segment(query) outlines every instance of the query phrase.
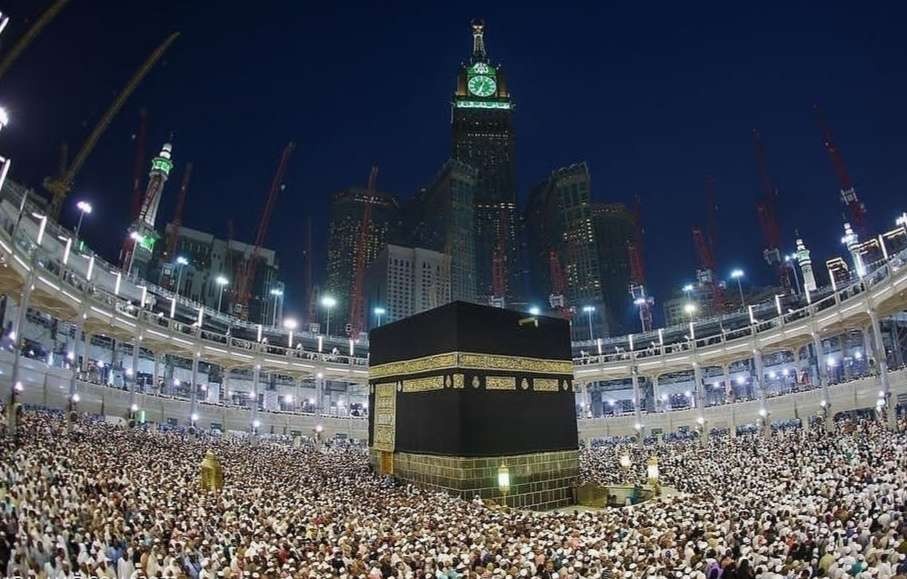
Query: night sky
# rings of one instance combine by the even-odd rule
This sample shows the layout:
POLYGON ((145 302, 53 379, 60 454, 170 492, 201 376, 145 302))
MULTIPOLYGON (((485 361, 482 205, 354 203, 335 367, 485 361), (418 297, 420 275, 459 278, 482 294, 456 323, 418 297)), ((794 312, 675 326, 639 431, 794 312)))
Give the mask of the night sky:
MULTIPOLYGON (((0 136, 0 150, 14 159, 12 178, 35 187, 56 168, 59 143, 67 140, 73 153, 134 70, 169 32, 182 31, 182 36, 127 103, 80 173, 62 219, 73 222, 77 199, 89 199, 97 209, 82 229, 89 243, 114 260, 129 221, 130 185, 139 108, 150 111, 148 157, 173 133, 175 166, 159 215, 159 227, 171 217, 184 162, 195 163, 183 224, 225 236, 227 219, 235 219, 238 239, 251 240, 282 146, 291 139, 298 143, 265 245, 279 249, 291 311, 301 305, 303 225, 310 216, 315 223, 316 252, 325 253, 328 194, 349 185, 365 185, 372 161, 380 164, 379 189, 408 196, 431 179, 450 152, 450 101, 458 65, 471 51, 470 18, 483 16, 487 25, 486 42, 491 59, 504 65, 515 103, 520 197, 555 168, 581 161, 589 162, 594 200, 630 202, 638 194, 642 197, 649 285, 658 301, 694 275, 695 261, 689 227, 705 221, 704 177, 714 174, 720 211, 718 261, 722 275, 743 266, 750 281, 768 283, 773 275, 761 261, 762 240, 753 205, 760 194, 750 131, 760 129, 772 175, 781 190, 781 228, 788 252, 798 228, 819 262, 840 251, 841 215, 837 182, 811 110, 815 102, 823 108, 875 228, 889 228, 907 204, 905 89, 904 5, 777 3, 740 4, 576 3, 498 3, 156 2, 72 0, 0 82, 0 102, 8 108, 13 122, 0 136)), ((6 51, 50 0, 7 0, 1 8, 14 19, 0 39, 6 51)))

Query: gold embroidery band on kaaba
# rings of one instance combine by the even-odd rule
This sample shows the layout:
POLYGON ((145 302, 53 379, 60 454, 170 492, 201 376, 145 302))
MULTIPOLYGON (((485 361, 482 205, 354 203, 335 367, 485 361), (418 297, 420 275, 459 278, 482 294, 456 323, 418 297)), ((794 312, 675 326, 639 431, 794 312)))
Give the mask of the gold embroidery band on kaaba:
POLYGON ((369 379, 378 379, 390 376, 403 376, 426 372, 450 369, 500 372, 569 375, 573 375, 573 361, 474 353, 458 352, 451 352, 409 360, 393 362, 370 367, 369 372, 369 379))
POLYGON ((444 376, 431 376, 421 378, 409 379, 403 381, 403 393, 425 392, 426 391, 442 390, 444 387, 444 376))
POLYGON ((559 392, 559 384, 557 379, 539 378, 534 378, 532 381, 534 391, 551 392, 559 392))
POLYGON ((486 390, 516 390, 516 380, 514 377, 488 376, 486 379, 486 390))

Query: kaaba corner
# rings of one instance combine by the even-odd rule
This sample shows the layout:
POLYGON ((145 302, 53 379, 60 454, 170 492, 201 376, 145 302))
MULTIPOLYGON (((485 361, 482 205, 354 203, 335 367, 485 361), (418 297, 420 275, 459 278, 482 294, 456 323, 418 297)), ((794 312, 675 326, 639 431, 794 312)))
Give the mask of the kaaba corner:
POLYGON ((547 509, 570 505, 578 473, 578 442, 572 374, 569 321, 463 302, 454 302, 370 331, 369 408, 369 441, 373 465, 381 472, 424 487, 445 491, 467 499, 477 496, 518 508, 547 509))

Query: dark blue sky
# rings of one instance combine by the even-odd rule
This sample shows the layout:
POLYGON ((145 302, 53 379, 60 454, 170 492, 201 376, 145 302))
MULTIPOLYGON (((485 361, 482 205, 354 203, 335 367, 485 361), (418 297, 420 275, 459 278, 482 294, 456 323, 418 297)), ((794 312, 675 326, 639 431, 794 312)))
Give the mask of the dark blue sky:
MULTIPOLYGON (((150 110, 149 155, 173 132, 176 169, 162 203, 161 219, 171 218, 179 175, 186 160, 195 164, 184 224, 224 235, 226 219, 235 218, 238 238, 251 239, 282 146, 292 138, 298 144, 266 243, 280 251, 293 305, 302 293, 302 225, 310 215, 316 223, 316 251, 324 251, 327 195, 338 188, 366 182, 371 162, 380 164, 379 188, 407 196, 429 180, 450 153, 449 106, 457 65, 470 54, 469 19, 485 17, 489 55, 504 65, 516 104, 518 171, 521 196, 554 168, 582 160, 590 163, 594 199, 624 201, 642 195, 650 285, 658 300, 693 275, 695 264, 689 226, 705 220, 704 176, 714 174, 720 210, 719 261, 722 274, 740 265, 757 281, 769 282, 771 274, 761 261, 761 237, 753 205, 759 194, 750 129, 760 128, 773 178, 781 188, 781 229, 789 251, 797 227, 820 262, 839 249, 841 207, 837 197, 838 185, 811 112, 814 102, 824 109, 874 227, 888 227, 907 204, 905 93, 905 9, 896 2, 885 6, 794 2, 749 4, 567 3, 471 3, 187 2, 142 3, 117 0, 73 0, 0 82, 0 97, 14 121, 0 136, 0 148, 14 158, 14 178, 36 186, 55 166, 60 140, 76 149, 122 85, 151 50, 172 30, 184 34, 125 106, 84 167, 64 219, 73 219, 76 198, 90 198, 98 209, 84 229, 89 242, 114 257, 128 222, 134 133, 140 106, 150 110)), ((50 0, 16 0, 3 6, 14 20, 2 37, 3 51, 50 0)))

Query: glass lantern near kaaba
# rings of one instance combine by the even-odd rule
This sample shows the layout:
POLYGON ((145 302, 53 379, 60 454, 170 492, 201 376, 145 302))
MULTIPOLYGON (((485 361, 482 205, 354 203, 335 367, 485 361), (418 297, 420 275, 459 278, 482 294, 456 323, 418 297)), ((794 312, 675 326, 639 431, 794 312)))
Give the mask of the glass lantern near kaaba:
POLYGON ((476 496, 517 508, 548 509, 573 504, 572 489, 578 476, 578 440, 573 387, 569 321, 462 302, 455 302, 372 330, 370 334, 369 442, 372 462, 377 471, 411 483, 471 499, 476 496), (507 472, 507 491, 501 491, 501 472, 507 472))

